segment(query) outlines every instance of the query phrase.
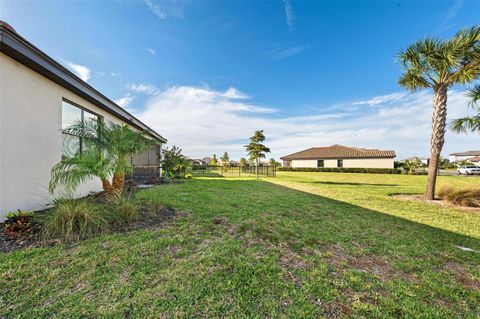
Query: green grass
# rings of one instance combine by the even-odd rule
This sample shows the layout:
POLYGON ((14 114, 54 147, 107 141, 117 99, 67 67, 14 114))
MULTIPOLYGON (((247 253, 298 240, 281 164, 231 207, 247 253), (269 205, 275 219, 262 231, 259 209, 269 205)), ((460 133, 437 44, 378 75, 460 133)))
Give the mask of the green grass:
MULTIPOLYGON (((163 229, 138 231, 128 234, 108 235, 90 239, 69 247, 61 246, 24 250, 0 255, 0 317, 11 318, 120 318, 212 318, 216 317, 259 318, 379 317, 384 318, 477 318, 480 311, 480 253, 459 250, 455 245, 480 250, 480 214, 419 202, 412 202, 390 197, 394 193, 422 193, 426 176, 325 173, 282 173, 278 177, 256 181, 248 179, 218 178, 189 180, 182 184, 165 185, 139 193, 138 198, 147 198, 185 213, 163 229)), ((442 176, 440 185, 478 186, 480 179, 442 176)))

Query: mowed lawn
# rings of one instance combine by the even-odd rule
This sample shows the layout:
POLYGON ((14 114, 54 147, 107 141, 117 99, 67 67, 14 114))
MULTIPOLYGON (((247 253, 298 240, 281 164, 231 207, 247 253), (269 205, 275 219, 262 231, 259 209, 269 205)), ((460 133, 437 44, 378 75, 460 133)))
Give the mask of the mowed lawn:
MULTIPOLYGON (((388 196, 397 193, 422 193, 426 176, 325 173, 279 173, 277 177, 260 180, 224 178, 198 178, 181 184, 160 186, 138 193, 138 198, 147 198, 181 211, 182 215, 163 228, 97 237, 73 245, 24 250, 0 255, 0 318, 322 318, 357 317, 372 318, 478 318, 480 313, 480 253, 461 250, 456 245, 480 251, 480 214, 419 202, 410 202, 388 196)), ((441 177, 440 184, 480 185, 479 178, 441 177)))

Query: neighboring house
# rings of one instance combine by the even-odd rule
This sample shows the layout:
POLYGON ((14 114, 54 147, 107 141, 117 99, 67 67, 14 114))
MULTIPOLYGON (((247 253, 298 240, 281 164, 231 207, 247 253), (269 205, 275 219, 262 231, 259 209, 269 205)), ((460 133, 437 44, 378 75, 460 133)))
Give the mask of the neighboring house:
POLYGON ((429 164, 429 158, 421 157, 416 157, 416 156, 405 159, 399 161, 403 163, 407 161, 414 162, 421 162, 423 164, 428 166, 429 164))
POLYGON ((394 168, 394 159, 396 156, 394 150, 385 150, 350 147, 339 145, 334 145, 327 147, 316 147, 305 150, 282 157, 283 163, 283 167, 302 168, 375 168, 394 168))
POLYGON ((460 162, 466 160, 470 160, 471 158, 478 157, 480 156, 480 150, 475 150, 473 151, 468 151, 455 153, 449 154, 449 155, 450 162, 460 162))
POLYGON ((477 165, 479 165, 480 163, 480 156, 476 156, 478 157, 473 157, 468 159, 468 161, 469 161, 474 164, 477 165))
MULTIPOLYGON (((147 132, 150 137, 158 142, 157 146, 131 159, 133 165, 155 167, 158 173, 161 144, 167 142, 164 138, 54 60, 18 34, 7 24, 0 21, 0 178, 0 221, 8 211, 20 209, 42 209, 53 200, 48 191, 51 168, 63 158, 82 150, 83 144, 80 138, 63 133, 62 129, 80 119, 95 118, 110 122, 125 124, 135 129, 147 132)), ((102 190, 101 182, 92 179, 81 185, 75 195, 79 197, 94 191, 102 190)))
POLYGON ((206 165, 204 161, 201 159, 193 159, 186 157, 186 158, 192 166, 204 166, 206 165))

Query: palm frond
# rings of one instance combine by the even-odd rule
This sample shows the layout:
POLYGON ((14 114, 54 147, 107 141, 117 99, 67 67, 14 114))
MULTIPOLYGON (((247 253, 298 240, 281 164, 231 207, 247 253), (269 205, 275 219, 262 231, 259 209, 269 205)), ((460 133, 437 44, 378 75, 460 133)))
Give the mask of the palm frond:
POLYGON ((469 131, 476 133, 480 133, 480 114, 477 115, 472 117, 466 117, 454 120, 451 124, 451 128, 454 132, 459 133, 466 133, 469 131))
POLYGON ((466 95, 470 100, 467 104, 471 107, 475 107, 478 101, 479 103, 480 99, 480 83, 475 85, 474 84, 473 88, 469 89, 466 91, 466 95))

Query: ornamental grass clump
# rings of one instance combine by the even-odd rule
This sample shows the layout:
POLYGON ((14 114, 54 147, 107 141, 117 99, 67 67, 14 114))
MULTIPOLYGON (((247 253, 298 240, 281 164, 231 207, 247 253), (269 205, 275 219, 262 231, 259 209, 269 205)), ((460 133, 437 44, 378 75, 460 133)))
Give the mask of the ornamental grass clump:
POLYGON ((68 241, 82 239, 97 234, 105 232, 109 230, 109 225, 110 213, 101 205, 91 200, 87 199, 76 200, 72 199, 63 199, 57 201, 54 208, 47 212, 43 221, 43 235, 47 238, 57 238, 68 241))
POLYGON ((113 220, 111 221, 115 224, 120 226, 125 225, 133 221, 139 217, 140 207, 136 204, 130 201, 125 200, 121 200, 118 204, 110 207, 111 211, 112 211, 111 215, 113 220))
POLYGON ((461 206, 470 207, 480 207, 480 188, 466 188, 458 189, 451 187, 444 187, 438 192, 438 196, 443 199, 452 204, 461 206))

